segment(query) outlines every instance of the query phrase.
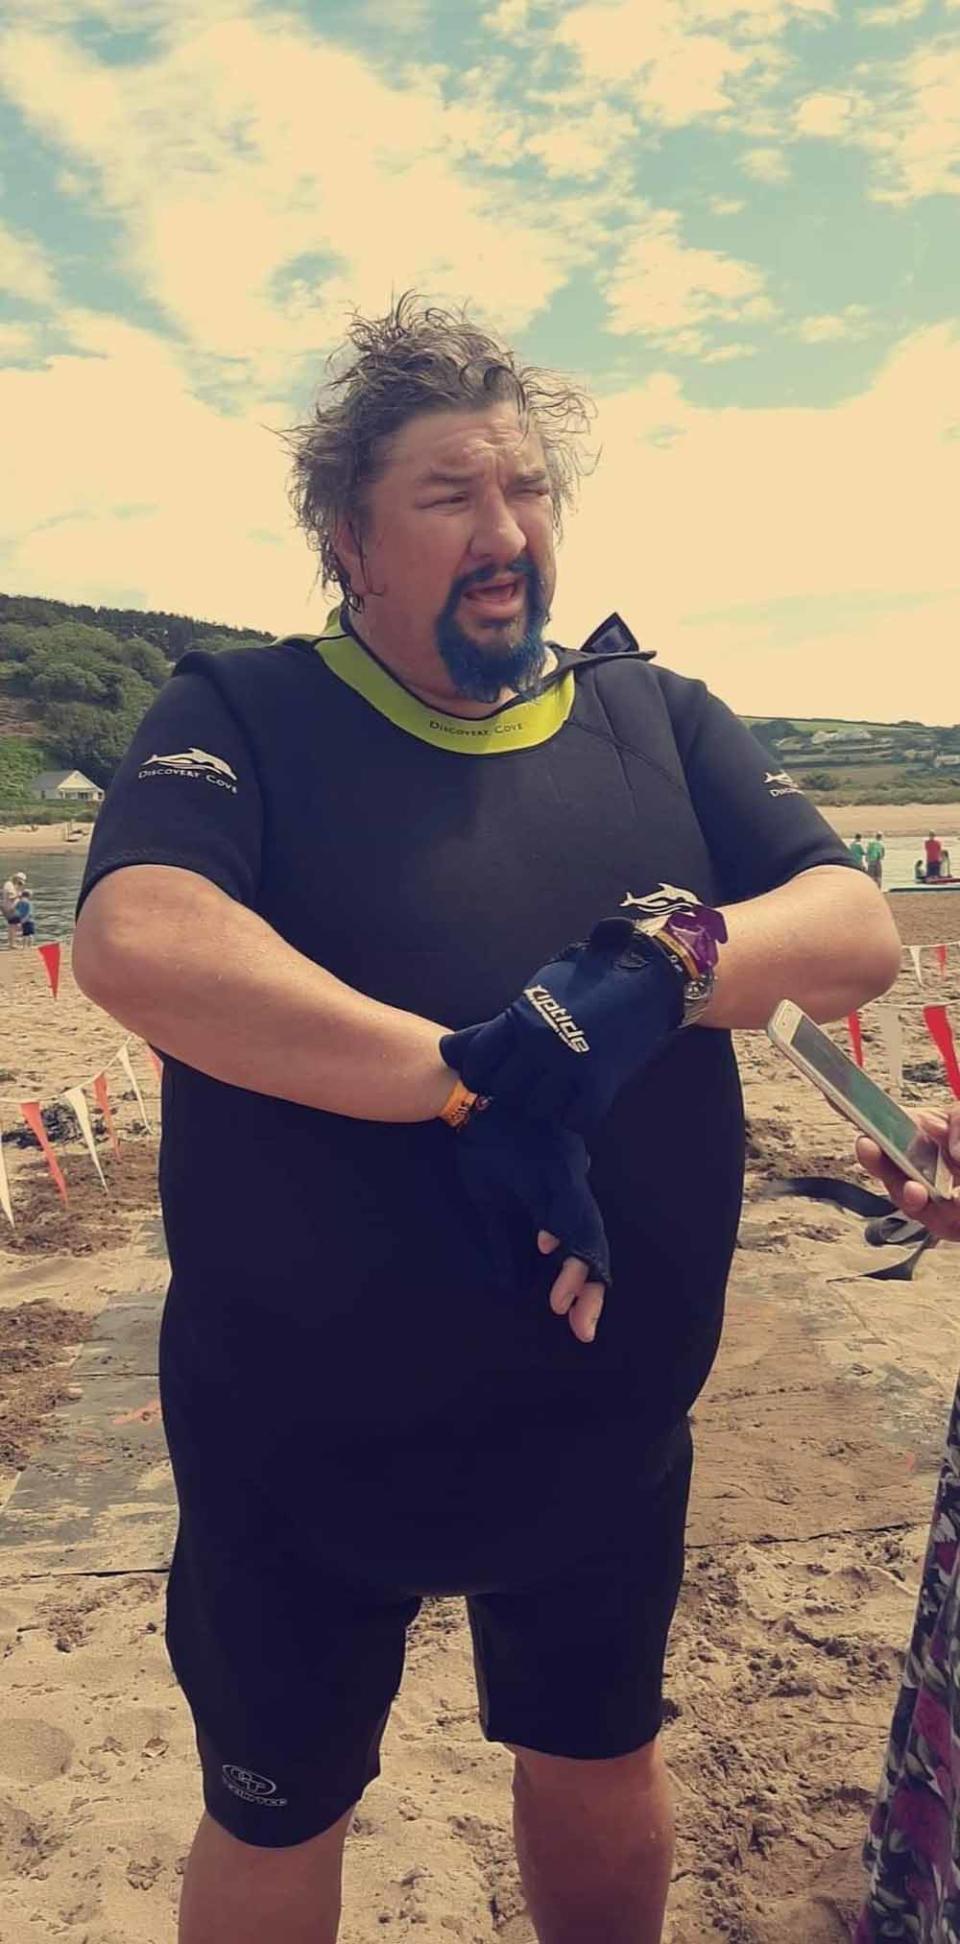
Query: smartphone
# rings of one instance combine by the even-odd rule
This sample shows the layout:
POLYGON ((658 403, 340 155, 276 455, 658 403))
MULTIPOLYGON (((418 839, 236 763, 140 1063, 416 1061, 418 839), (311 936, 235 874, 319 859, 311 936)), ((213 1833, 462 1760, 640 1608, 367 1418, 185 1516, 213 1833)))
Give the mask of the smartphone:
POLYGON ((935 1140, 917 1127, 910 1115, 835 1044, 831 1037, 794 1003, 786 1000, 777 1007, 765 1027, 773 1044, 864 1134, 871 1138, 905 1175, 921 1183, 934 1200, 951 1200, 955 1184, 949 1163, 935 1140))

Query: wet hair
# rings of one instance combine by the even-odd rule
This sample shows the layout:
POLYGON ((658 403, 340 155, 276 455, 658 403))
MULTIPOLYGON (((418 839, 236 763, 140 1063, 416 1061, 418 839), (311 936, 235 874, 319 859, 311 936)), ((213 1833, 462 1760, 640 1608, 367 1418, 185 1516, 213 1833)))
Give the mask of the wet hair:
POLYGON ((369 529, 369 491, 389 468, 394 437, 409 420, 429 412, 480 410, 509 399, 516 403, 524 434, 530 426, 540 437, 551 487, 554 535, 562 538, 562 511, 573 502, 576 484, 584 472, 580 444, 597 409, 590 399, 558 374, 516 362, 512 352, 469 318, 466 307, 450 311, 428 305, 414 290, 403 293, 383 318, 364 319, 355 310, 346 345, 326 360, 328 370, 342 357, 349 361, 320 393, 308 420, 282 435, 292 457, 290 497, 296 520, 319 557, 318 577, 324 587, 338 582, 347 606, 356 612, 363 606, 335 549, 334 536, 341 521, 350 526, 361 554, 369 529))

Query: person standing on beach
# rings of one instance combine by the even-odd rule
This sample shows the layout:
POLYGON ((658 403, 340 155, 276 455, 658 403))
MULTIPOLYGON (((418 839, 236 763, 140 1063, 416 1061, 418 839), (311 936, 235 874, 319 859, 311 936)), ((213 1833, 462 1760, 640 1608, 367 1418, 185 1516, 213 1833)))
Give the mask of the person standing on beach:
POLYGON ((691 1444, 687 1413, 714 1360, 740 1213, 745 1136, 731 1028, 759 1030, 784 994, 827 1021, 885 991, 900 971, 900 939, 874 885, 853 882, 845 848, 797 786, 770 775, 767 752, 703 682, 656 668, 615 613, 576 651, 547 638, 562 508, 571 501, 588 403, 559 376, 528 366, 468 317, 405 294, 383 319, 354 319, 345 366, 291 438, 294 507, 340 599, 321 633, 181 661, 136 733, 100 812, 82 889, 72 968, 83 991, 164 1055, 161 1198, 172 1273, 161 1333, 161 1397, 181 1516, 168 1589, 167 1648, 195 1720, 206 1804, 182 1885, 180 1944, 331 1944, 338 1932, 342 1847, 357 1799, 379 1771, 380 1740, 401 1678, 406 1630, 427 1592, 467 1596, 483 1733, 513 1752, 516 1855, 540 1944, 653 1944, 660 1938, 674 1842, 670 1791, 660 1741, 664 1650, 682 1575, 691 1444))
MULTIPOLYGON (((960 1936, 960 1380, 950 1414, 913 1631, 892 1723, 882 1779, 863 1854, 870 1883, 853 1944, 880 1944, 898 1938, 915 1940, 915 1944, 950 1944, 960 1936)), ((906 1179, 872 1141, 860 1137, 855 1145, 859 1160, 883 1184, 895 1205, 941 1240, 960 1242, 960 1198, 946 1204, 931 1202, 921 1184, 906 1179)), ((960 1104, 945 1117, 918 1114, 917 1119, 944 1149, 960 1186, 960 1104)))
POLYGON ((934 832, 930 832, 924 844, 927 880, 940 878, 942 868, 943 852, 941 841, 934 832))
POLYGON ((885 847, 882 840, 882 833, 877 832, 874 838, 868 841, 866 848, 866 871, 879 888, 882 884, 883 870, 883 862, 885 855, 885 847))
POLYGON ((857 869, 863 870, 865 863, 865 850, 860 833, 856 833, 853 839, 847 846, 847 851, 850 859, 857 869))
POLYGON ((11 949, 17 942, 20 935, 20 921, 17 915, 16 908, 26 889, 26 875, 22 872, 16 872, 5 881, 0 889, 0 913, 7 924, 7 941, 11 949))

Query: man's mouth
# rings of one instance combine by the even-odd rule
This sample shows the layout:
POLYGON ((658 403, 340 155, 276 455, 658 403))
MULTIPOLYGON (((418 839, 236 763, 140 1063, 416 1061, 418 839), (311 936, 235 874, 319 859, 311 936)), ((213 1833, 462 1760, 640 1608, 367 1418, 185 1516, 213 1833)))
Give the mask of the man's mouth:
POLYGON ((522 605, 523 595, 523 585, 520 579, 514 579, 481 588, 471 590, 463 597, 479 609, 492 615, 503 616, 511 614, 522 605))

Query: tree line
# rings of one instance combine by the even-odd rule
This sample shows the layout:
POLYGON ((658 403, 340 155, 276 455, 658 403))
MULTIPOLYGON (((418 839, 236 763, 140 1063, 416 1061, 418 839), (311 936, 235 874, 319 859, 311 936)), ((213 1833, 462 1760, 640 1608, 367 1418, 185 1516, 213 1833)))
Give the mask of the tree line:
POLYGON ((51 767, 79 768, 105 788, 138 724, 178 658, 192 646, 212 652, 271 639, 263 634, 196 621, 189 617, 158 612, 87 607, 38 598, 0 595, 0 699, 15 704, 15 716, 32 725, 33 740, 42 746, 51 767))

